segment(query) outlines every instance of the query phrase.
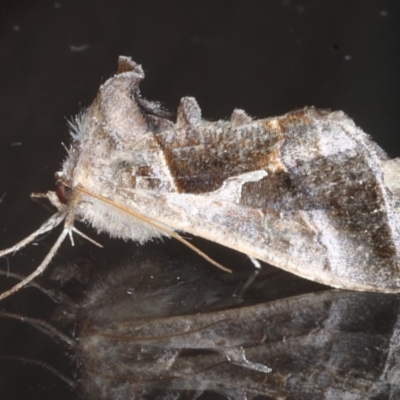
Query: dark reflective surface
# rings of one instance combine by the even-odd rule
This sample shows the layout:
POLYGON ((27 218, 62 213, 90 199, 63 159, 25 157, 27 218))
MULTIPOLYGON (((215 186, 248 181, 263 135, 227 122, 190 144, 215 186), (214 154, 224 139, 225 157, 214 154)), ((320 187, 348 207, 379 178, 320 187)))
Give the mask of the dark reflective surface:
MULTIPOLYGON (((36 366, 28 366, 46 386, 42 392, 60 393, 65 398, 106 399, 187 399, 191 398, 274 399, 396 399, 400 394, 399 376, 400 296, 331 290, 265 265, 255 281, 242 296, 238 296, 252 270, 250 263, 238 255, 234 274, 220 272, 178 244, 148 245, 133 252, 130 256, 106 257, 93 263, 101 255, 87 253, 87 258, 72 258, 70 262, 54 267, 51 286, 57 288, 50 297, 57 299, 54 315, 45 319, 71 337, 67 346, 51 328, 47 336, 46 351, 28 355, 55 366, 77 386, 71 389, 57 377, 36 366), (60 292, 69 297, 61 298, 60 292)), ((31 346, 37 345, 36 339, 45 336, 46 326, 38 333, 28 322, 7 320, 1 325, 10 328, 14 323, 17 332, 29 334, 31 346)), ((42 288, 25 289, 31 301, 44 297, 42 288)), ((21 338, 14 354, 28 353, 21 338)), ((116 255, 123 247, 109 245, 116 255)), ((2 360, 13 366, 18 361, 2 360)), ((26 393, 34 393, 28 385, 26 393)), ((4 377, 11 375, 8 367, 4 377)))
POLYGON ((263 270, 256 284, 250 287, 242 299, 231 295, 240 287, 240 271, 231 276, 210 274, 207 267, 187 258, 171 257, 154 252, 150 255, 136 254, 131 262, 116 266, 88 291, 78 313, 78 353, 82 362, 80 387, 89 398, 98 399, 142 398, 147 399, 181 398, 211 395, 217 393, 233 399, 271 398, 276 399, 394 399, 400 396, 399 306, 400 296, 330 290, 264 302, 261 293, 267 298, 279 296, 276 287, 284 286, 290 279, 286 274, 263 270))

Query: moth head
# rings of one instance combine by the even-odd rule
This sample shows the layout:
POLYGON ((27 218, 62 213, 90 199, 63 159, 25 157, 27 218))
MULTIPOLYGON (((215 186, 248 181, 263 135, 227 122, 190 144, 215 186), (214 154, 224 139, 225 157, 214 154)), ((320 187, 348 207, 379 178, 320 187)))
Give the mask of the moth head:
POLYGON ((55 192, 60 203, 64 204, 64 205, 68 204, 69 201, 71 197, 72 191, 70 187, 66 182, 65 180, 65 176, 63 172, 57 172, 55 173, 56 183, 56 188, 55 192))

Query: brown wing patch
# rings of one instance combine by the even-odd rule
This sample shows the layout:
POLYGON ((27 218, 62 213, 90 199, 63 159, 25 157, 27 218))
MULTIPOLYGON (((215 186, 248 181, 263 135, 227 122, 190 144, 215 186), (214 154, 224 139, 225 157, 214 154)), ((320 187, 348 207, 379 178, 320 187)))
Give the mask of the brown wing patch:
POLYGON ((360 155, 349 157, 344 155, 330 158, 321 157, 298 165, 296 169, 271 173, 260 181, 245 183, 242 192, 241 204, 250 207, 280 211, 323 211, 335 228, 344 233, 344 237, 358 241, 367 249, 372 249, 371 256, 374 255, 381 259, 389 259, 397 256, 385 210, 381 208, 384 201, 379 183, 373 173, 360 155))
POLYGON ((205 193, 217 190, 227 178, 260 169, 271 169, 275 170, 281 168, 279 161, 279 145, 283 137, 279 124, 275 124, 272 120, 257 121, 244 126, 236 127, 227 122, 207 123, 190 128, 190 132, 180 133, 176 135, 158 136, 159 143, 162 147, 180 193, 205 193))

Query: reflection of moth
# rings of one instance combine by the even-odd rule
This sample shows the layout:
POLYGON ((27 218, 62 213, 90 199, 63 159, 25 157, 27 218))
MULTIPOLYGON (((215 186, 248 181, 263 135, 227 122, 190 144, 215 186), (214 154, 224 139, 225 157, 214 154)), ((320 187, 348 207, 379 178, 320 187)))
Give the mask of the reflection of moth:
POLYGON ((176 122, 169 120, 158 104, 141 99, 138 86, 144 76, 142 68, 127 57, 120 57, 117 74, 102 85, 94 103, 72 123, 73 140, 61 172, 57 173, 57 190, 45 195, 58 209, 57 213, 27 239, 0 253, 4 255, 18 250, 41 234, 64 222, 64 229, 41 265, 25 281, 0 297, 4 297, 21 287, 44 270, 65 238, 75 232, 74 220, 82 220, 112 236, 141 242, 164 235, 179 237, 177 231, 188 232, 234 249, 306 278, 339 288, 387 292, 400 292, 399 160, 388 160, 382 150, 343 113, 307 108, 289 113, 280 117, 253 120, 242 110, 235 110, 229 121, 208 122, 202 119, 200 107, 193 98, 182 98, 176 122))
POLYGON ((74 350, 80 370, 77 389, 85 399, 184 399, 195 398, 210 399, 213 393, 232 399, 363 400, 400 398, 400 326, 399 313, 400 297, 395 295, 334 291, 311 293, 256 304, 259 293, 270 293, 269 296, 278 297, 283 285, 292 288, 290 293, 299 293, 297 278, 278 275, 258 278, 242 300, 231 295, 240 288, 239 274, 217 276, 215 271, 203 264, 193 263, 186 259, 171 259, 155 254, 150 257, 136 254, 133 263, 116 266, 101 275, 90 285, 83 300, 76 306, 64 307, 61 314, 77 327, 74 350))

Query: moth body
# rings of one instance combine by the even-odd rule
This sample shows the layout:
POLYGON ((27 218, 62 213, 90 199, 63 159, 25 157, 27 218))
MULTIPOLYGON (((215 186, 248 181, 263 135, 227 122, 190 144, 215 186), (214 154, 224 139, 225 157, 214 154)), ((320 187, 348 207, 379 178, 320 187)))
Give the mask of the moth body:
MULTIPOLYGON (((61 216, 54 217, 53 225, 63 216, 67 217, 63 235, 72 234, 74 220, 81 220, 110 235, 143 243, 150 239, 185 232, 213 241, 308 279, 339 288, 365 291, 400 292, 400 222, 399 159, 389 160, 384 152, 344 113, 317 109, 310 107, 294 111, 279 117, 253 120, 242 110, 234 110, 230 120, 210 122, 203 119, 195 98, 182 98, 175 121, 169 119, 159 105, 145 100, 140 95, 138 86, 144 75, 142 68, 127 57, 120 57, 118 73, 102 85, 94 102, 72 125, 72 144, 61 171, 57 174, 60 183, 70 190, 68 199, 57 200, 54 193, 47 195, 57 207, 61 216)), ((25 245, 26 240, 0 253, 4 255, 25 245)), ((52 249, 53 255, 61 243, 62 239, 52 249)), ((38 270, 51 260, 49 256, 38 270)), ((39 233, 49 230, 48 224, 39 233)))
POLYGON ((183 98, 179 107, 176 124, 166 118, 156 104, 143 108, 137 85, 144 76, 141 67, 126 58, 120 58, 120 72, 102 86, 96 99, 84 116, 83 130, 76 139, 78 151, 75 166, 67 159, 64 173, 71 188, 82 187, 110 200, 110 205, 82 194, 72 206, 84 221, 111 235, 142 242, 164 234, 160 230, 140 221, 129 212, 145 216, 172 231, 188 232, 222 244, 299 275, 331 286, 358 290, 395 291, 400 290, 399 254, 400 250, 397 190, 397 180, 386 183, 384 171, 399 168, 397 160, 388 160, 383 151, 343 113, 307 108, 289 113, 281 117, 253 120, 243 110, 235 110, 230 121, 209 122, 202 119, 200 109, 194 98, 183 98), (123 211, 116 209, 113 204, 119 205, 123 211))

